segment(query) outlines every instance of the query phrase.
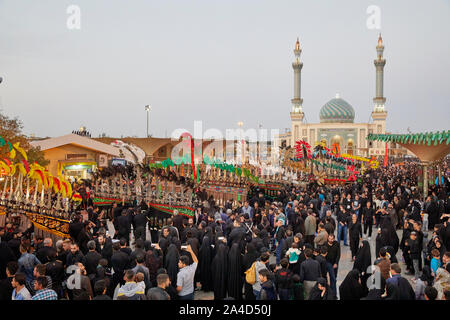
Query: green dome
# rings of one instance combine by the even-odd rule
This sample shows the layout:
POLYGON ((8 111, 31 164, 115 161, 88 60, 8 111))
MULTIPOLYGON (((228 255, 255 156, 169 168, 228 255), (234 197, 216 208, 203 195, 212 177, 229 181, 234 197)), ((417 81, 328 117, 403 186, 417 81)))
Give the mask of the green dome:
POLYGON ((342 99, 337 96, 337 97, 329 101, 321 108, 320 113, 320 122, 323 123, 337 122, 340 123, 353 123, 354 121, 355 113, 353 107, 349 103, 342 99))

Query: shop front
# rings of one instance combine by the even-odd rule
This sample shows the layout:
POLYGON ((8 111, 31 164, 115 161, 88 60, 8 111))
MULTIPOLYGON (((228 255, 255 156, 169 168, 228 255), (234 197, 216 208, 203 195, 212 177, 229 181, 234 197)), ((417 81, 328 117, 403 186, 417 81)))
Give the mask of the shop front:
POLYGON ((63 176, 70 181, 77 181, 83 179, 90 179, 93 172, 95 172, 97 168, 97 161, 78 161, 80 162, 73 161, 69 162, 61 161, 59 163, 60 171, 63 176))

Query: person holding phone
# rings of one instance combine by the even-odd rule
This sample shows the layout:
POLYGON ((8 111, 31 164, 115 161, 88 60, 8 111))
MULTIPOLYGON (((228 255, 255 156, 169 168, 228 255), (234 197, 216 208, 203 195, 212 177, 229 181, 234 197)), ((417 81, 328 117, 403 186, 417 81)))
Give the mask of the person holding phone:
POLYGON ((194 278, 197 267, 198 261, 197 257, 193 251, 190 245, 186 245, 186 251, 190 253, 193 259, 193 263, 189 265, 189 257, 185 255, 179 257, 178 266, 180 270, 177 275, 177 287, 176 287, 180 300, 194 300, 194 278))

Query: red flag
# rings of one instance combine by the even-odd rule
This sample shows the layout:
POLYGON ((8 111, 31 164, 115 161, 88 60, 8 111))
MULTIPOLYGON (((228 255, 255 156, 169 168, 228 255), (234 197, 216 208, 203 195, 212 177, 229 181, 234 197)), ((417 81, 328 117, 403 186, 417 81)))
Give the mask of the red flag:
POLYGON ((385 150, 384 163, 384 167, 387 167, 388 163, 388 152, 387 143, 385 143, 385 150))

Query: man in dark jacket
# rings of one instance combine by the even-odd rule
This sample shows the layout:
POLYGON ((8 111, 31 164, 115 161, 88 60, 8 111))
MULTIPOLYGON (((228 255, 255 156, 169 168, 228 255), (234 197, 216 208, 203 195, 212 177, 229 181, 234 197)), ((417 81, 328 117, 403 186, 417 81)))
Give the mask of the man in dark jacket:
POLYGON ((184 218, 183 216, 179 214, 178 210, 174 210, 173 219, 173 225, 178 231, 178 235, 181 235, 183 230, 183 222, 184 218))
POLYGON ((338 243, 340 243, 342 234, 343 233, 344 246, 348 246, 347 239, 348 228, 348 224, 350 223, 351 218, 350 214, 345 207, 341 206, 339 211, 337 215, 338 227, 337 239, 338 243))
POLYGON ((349 227, 350 246, 352 257, 352 259, 355 260, 356 255, 359 245, 360 240, 362 237, 362 228, 360 222, 359 222, 356 214, 352 214, 352 220, 349 227))
POLYGON ((419 277, 419 263, 420 255, 421 253, 419 244, 417 240, 417 234, 414 230, 410 235, 410 239, 408 240, 409 250, 409 256, 412 262, 413 267, 414 271, 414 277, 416 281, 419 277))
POLYGON ((6 273, 7 277, 4 279, 0 281, 0 301, 5 300, 11 300, 13 290, 12 283, 11 281, 18 270, 18 263, 15 261, 9 261, 6 267, 6 273))
POLYGON ((123 279, 124 271, 128 268, 130 260, 129 255, 128 255, 124 252, 121 250, 120 243, 117 242, 113 244, 113 254, 111 258, 111 264, 114 271, 112 282, 112 287, 114 288, 116 287, 118 283, 123 283, 124 281, 123 279))
POLYGON ((90 221, 86 221, 85 220, 83 229, 80 232, 77 239, 77 243, 79 244, 80 249, 83 254, 87 254, 88 251, 87 244, 91 239, 92 241, 92 235, 90 231, 91 226, 92 226, 90 221))
POLYGON ((13 233, 13 237, 12 239, 8 241, 8 246, 10 247, 17 259, 21 257, 20 249, 22 233, 18 230, 15 230, 13 233))
POLYGON ((252 243, 256 249, 257 252, 261 252, 259 251, 265 246, 262 239, 261 240, 260 234, 261 234, 259 229, 256 229, 253 233, 251 242, 249 243, 252 243))
POLYGON ((68 266, 73 265, 80 262, 81 263, 84 265, 85 265, 85 257, 81 251, 80 252, 79 247, 77 243, 72 243, 71 246, 70 252, 67 256, 66 266, 68 266))
POLYGON ((280 264, 282 252, 284 248, 284 243, 286 236, 286 231, 284 227, 284 222, 286 222, 282 219, 278 219, 274 237, 275 237, 276 255, 276 264, 278 265, 280 264))
POLYGON ((368 233, 369 241, 372 234, 372 227, 374 223, 375 216, 375 212, 372 206, 370 201, 366 201, 366 205, 362 210, 362 219, 364 226, 364 234, 368 233))
POLYGON ((326 258, 327 262, 327 268, 330 279, 330 286, 336 295, 336 280, 338 272, 338 268, 340 257, 340 247, 339 243, 335 239, 334 234, 329 234, 328 241, 326 245, 327 249, 327 254, 326 258))
POLYGON ((94 285, 94 289, 95 297, 91 300, 113 300, 106 294, 107 290, 107 285, 105 280, 98 280, 94 285))
POLYGON ((101 254, 104 259, 108 260, 108 263, 110 266, 111 262, 111 257, 113 253, 112 250, 112 242, 111 238, 107 237, 103 234, 99 234, 96 240, 95 239, 96 245, 96 250, 101 254))
POLYGON ((102 255, 96 251, 96 246, 95 241, 92 240, 87 243, 88 250, 89 250, 87 254, 85 255, 85 259, 86 263, 85 264, 86 272, 87 276, 91 279, 96 275, 97 267, 97 266, 99 262, 101 258, 102 260, 102 255))
POLYGON ((121 215, 117 220, 118 228, 117 233, 117 237, 120 239, 124 238, 128 244, 129 242, 129 237, 131 230, 131 223, 130 219, 126 210, 123 210, 121 215))
POLYGON ((259 300, 277 300, 277 296, 274 284, 273 283, 269 278, 270 276, 270 271, 266 269, 262 269, 264 270, 259 271, 258 275, 261 283, 261 289, 259 297, 258 301, 259 300))
POLYGON ((148 290, 147 295, 147 299, 150 300, 170 300, 170 297, 166 290, 170 285, 170 280, 168 275, 163 273, 161 273, 156 277, 157 283, 157 287, 152 288, 148 290))
POLYGON ((292 273, 289 269, 289 262, 287 258, 283 258, 280 263, 281 264, 281 268, 276 271, 275 276, 275 280, 276 290, 279 296, 280 300, 289 300, 291 285, 292 287, 292 273))
POLYGON ((82 221, 81 220, 81 216, 77 214, 73 217, 72 221, 69 225, 69 234, 72 239, 78 239, 79 234, 82 230, 84 226, 82 221))
POLYGON ((318 262, 319 262, 321 273, 321 277, 323 278, 327 278, 327 262, 326 258, 328 249, 327 248, 326 246, 321 246, 318 248, 314 249, 314 254, 315 258, 314 259, 318 262))
POLYGON ((300 268, 300 281, 302 281, 304 285, 305 293, 305 298, 309 300, 309 293, 316 283, 317 279, 322 276, 321 275, 320 265, 319 262, 313 259, 313 253, 312 249, 306 248, 304 252, 306 260, 301 263, 300 268))
POLYGON ((44 264, 50 261, 49 258, 51 250, 52 251, 56 252, 56 249, 54 248, 53 247, 52 239, 50 238, 45 238, 43 242, 44 244, 44 246, 37 251, 36 256, 39 260, 40 262, 44 264))
POLYGON ((140 239, 144 241, 146 240, 146 232, 147 218, 146 211, 141 210, 140 212, 136 214, 133 218, 135 228, 134 232, 135 240, 140 239))

